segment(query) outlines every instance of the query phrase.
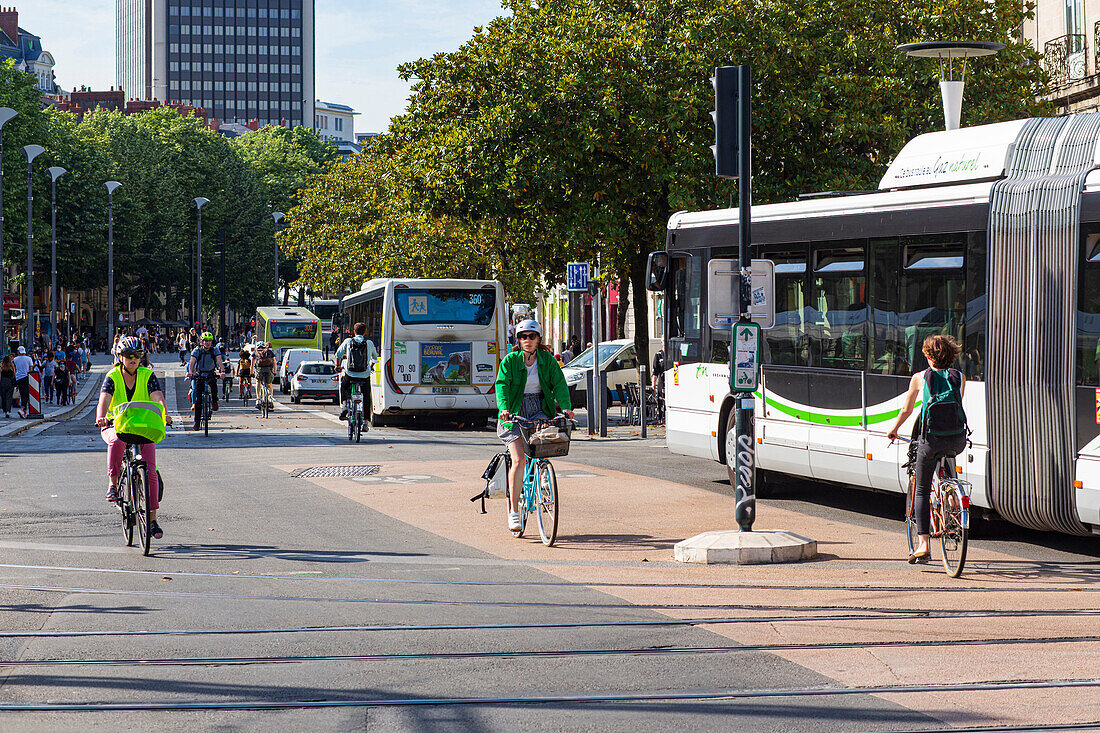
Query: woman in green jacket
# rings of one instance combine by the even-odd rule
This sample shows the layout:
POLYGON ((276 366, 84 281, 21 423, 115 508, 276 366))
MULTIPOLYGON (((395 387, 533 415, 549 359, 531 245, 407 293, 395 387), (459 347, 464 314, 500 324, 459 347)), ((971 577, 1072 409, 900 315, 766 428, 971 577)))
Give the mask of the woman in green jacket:
POLYGON ((517 349, 507 354, 501 362, 495 386, 499 414, 497 434, 508 447, 512 463, 509 475, 509 530, 516 531, 521 528, 519 508, 526 458, 518 426, 508 420, 516 415, 529 419, 548 419, 561 411, 569 418, 573 417, 568 389, 562 370, 550 349, 542 344, 542 329, 536 320, 525 320, 516 327, 517 349))

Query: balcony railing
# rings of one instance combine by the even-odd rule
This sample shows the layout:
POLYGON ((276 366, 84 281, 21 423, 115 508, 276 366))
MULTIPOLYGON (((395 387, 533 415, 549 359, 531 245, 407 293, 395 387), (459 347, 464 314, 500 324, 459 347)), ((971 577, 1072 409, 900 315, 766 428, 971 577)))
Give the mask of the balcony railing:
MULTIPOLYGON (((1088 72, 1087 65, 1087 36, 1083 34, 1067 34, 1048 41, 1044 46, 1043 63, 1053 86, 1057 87, 1085 78, 1088 72)), ((1095 32, 1100 34, 1100 23, 1096 23, 1095 32)), ((1100 67, 1095 63, 1093 67, 1100 67)))

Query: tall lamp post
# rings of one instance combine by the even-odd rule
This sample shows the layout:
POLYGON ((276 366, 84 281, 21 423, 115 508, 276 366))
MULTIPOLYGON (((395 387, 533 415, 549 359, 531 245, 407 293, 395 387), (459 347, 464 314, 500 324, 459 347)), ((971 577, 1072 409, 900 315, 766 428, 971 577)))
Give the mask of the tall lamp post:
POLYGON ((114 309, 115 299, 113 257, 113 192, 123 184, 116 181, 109 181, 104 184, 108 191, 109 197, 109 213, 108 272, 108 308, 107 331, 107 350, 109 353, 114 343, 114 309))
POLYGON ((67 172, 63 167, 55 166, 48 169, 51 179, 51 285, 50 308, 51 337, 54 351, 58 345, 57 331, 58 318, 57 311, 57 294, 56 229, 56 182, 59 177, 67 172))
MULTIPOLYGON (((3 356, 7 348, 7 339, 4 324, 4 311, 3 296, 4 289, 3 246, 3 220, 2 181, 3 177, 2 170, 2 165, 0 165, 0 356, 3 356)), ((8 107, 0 107, 0 160, 2 160, 2 131, 3 125, 19 113, 8 107)))
MULTIPOLYGON (((279 300, 278 292, 279 288, 278 257, 279 250, 277 240, 277 238, 273 238, 274 244, 275 283, 275 303, 278 304, 279 300)), ((283 212, 276 211, 271 213, 271 217, 273 218, 277 230, 281 221, 285 216, 283 212)))
POLYGON ((196 279, 197 281, 195 302, 198 319, 200 326, 200 334, 202 329, 202 296, 201 292, 202 284, 202 271, 201 266, 202 262, 202 258, 201 208, 210 201, 203 197, 197 197, 193 200, 197 208, 197 241, 196 264, 196 279))
POLYGON ((33 194, 32 176, 34 159, 46 150, 41 145, 27 145, 21 148, 27 159, 27 234, 26 311, 24 315, 27 354, 33 353, 34 331, 37 323, 33 313, 33 194), (31 325, 31 321, 35 321, 35 325, 31 325))

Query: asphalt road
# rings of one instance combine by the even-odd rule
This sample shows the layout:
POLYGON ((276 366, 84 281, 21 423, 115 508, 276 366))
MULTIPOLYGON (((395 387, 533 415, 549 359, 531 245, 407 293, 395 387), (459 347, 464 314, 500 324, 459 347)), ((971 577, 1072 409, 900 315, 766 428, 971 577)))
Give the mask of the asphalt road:
MULTIPOLYGON (((157 460, 166 484, 161 514, 165 535, 148 558, 123 544, 117 511, 103 500, 105 451, 89 412, 0 442, 0 730, 154 729, 159 730, 688 730, 898 730, 942 728, 943 719, 869 691, 845 693, 838 680, 769 651, 732 654, 645 653, 669 647, 729 647, 731 639, 695 625, 645 626, 624 622, 666 622, 669 615, 584 584, 567 582, 532 563, 502 558, 434 531, 400 520, 288 473, 284 466, 487 459, 500 446, 491 430, 470 431, 442 424, 373 430, 351 446, 331 404, 292 405, 283 395, 268 421, 235 399, 216 413, 210 437, 177 428, 159 448, 157 460), (832 689, 836 694, 730 697, 729 691, 832 689), (20 712, 10 705, 99 705, 94 711, 52 709, 20 712), (163 704, 167 710, 110 710, 104 704, 163 704), (64 635, 68 632, 121 632, 115 635, 64 635), (524 704, 531 697, 559 699, 524 704)), ((576 443, 569 461, 729 493, 723 467, 669 454, 657 440, 576 443)), ((774 504, 811 516, 877 530, 900 531, 898 498, 792 482, 779 488, 774 504)), ((1037 562, 1073 563, 1090 572, 1097 566, 1098 542, 1002 528, 976 544, 1037 562)), ((176 414, 188 417, 185 382, 171 360, 164 360, 176 414)))

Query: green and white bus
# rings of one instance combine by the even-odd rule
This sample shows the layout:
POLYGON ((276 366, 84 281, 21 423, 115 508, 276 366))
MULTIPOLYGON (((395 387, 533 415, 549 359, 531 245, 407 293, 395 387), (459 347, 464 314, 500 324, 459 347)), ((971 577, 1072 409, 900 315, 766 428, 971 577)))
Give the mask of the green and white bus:
POLYGON ((281 349, 289 347, 304 347, 321 349, 323 336, 320 325, 320 320, 312 311, 300 306, 280 306, 276 305, 257 308, 255 319, 254 339, 266 341, 281 356, 281 349))

